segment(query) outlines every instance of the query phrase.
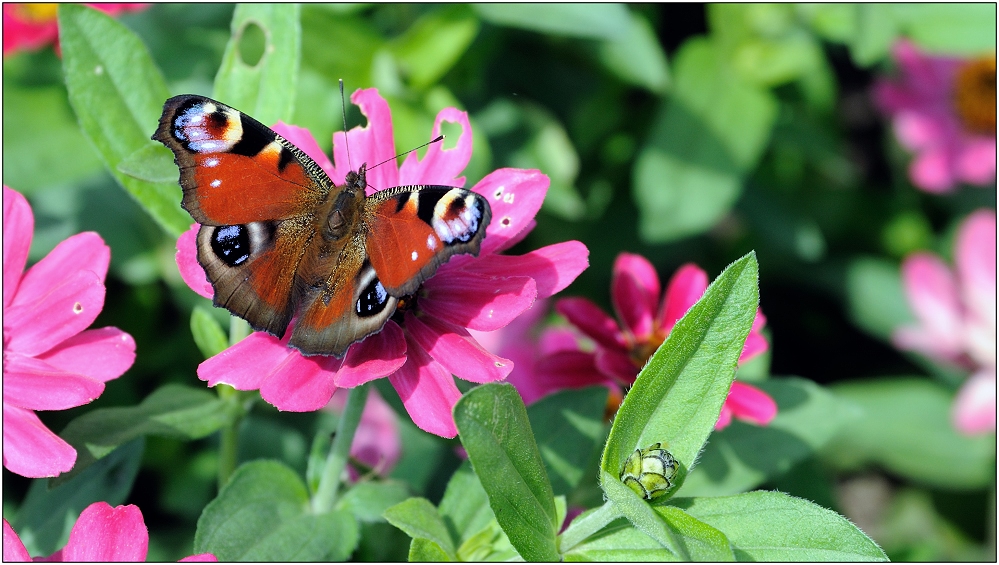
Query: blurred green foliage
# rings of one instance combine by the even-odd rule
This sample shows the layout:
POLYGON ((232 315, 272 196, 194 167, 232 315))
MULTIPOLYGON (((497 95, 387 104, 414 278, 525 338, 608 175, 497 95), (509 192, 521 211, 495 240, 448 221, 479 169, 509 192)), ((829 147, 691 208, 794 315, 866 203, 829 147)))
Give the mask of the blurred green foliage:
MULTIPOLYGON (((115 325, 137 340, 137 363, 89 406, 40 415, 52 429, 72 436, 100 418, 131 422, 127 434, 88 447, 99 460, 52 489, 4 471, 3 511, 33 553, 47 554, 64 544, 73 515, 96 499, 139 504, 150 530, 150 560, 175 560, 196 551, 195 526, 222 507, 246 502, 215 487, 218 439, 208 428, 163 430, 151 417, 184 411, 156 404, 161 387, 203 387, 195 378, 197 363, 225 345, 225 316, 184 286, 174 265, 175 237, 192 222, 182 209, 171 155, 151 140, 164 98, 181 92, 216 96, 270 125, 280 119, 309 129, 327 154, 342 123, 338 79, 349 91, 375 86, 390 104, 398 149, 425 143, 439 109, 452 105, 469 112, 475 138, 467 186, 499 167, 540 168, 553 181, 535 230, 514 252, 575 238, 589 247, 591 267, 563 294, 585 295, 608 309, 611 266, 619 251, 644 254, 665 280, 682 262, 694 261, 714 276, 735 258, 755 249, 760 271, 760 306, 767 316, 772 350, 768 369, 757 376, 782 410, 770 429, 738 423, 713 437, 681 494, 729 494, 759 487, 775 488, 832 507, 862 526, 896 560, 995 559, 995 435, 965 439, 948 428, 948 410, 963 375, 914 356, 902 356, 889 345, 890 330, 911 318, 898 275, 899 259, 917 249, 949 255, 954 227, 970 210, 996 207, 996 188, 965 188, 944 198, 913 189, 906 174, 908 159, 872 106, 868 91, 876 75, 890 72, 889 48, 901 36, 937 54, 972 55, 995 49, 995 4, 720 4, 708 5, 528 4, 283 5, 157 4, 113 21, 76 6, 60 9, 61 42, 75 54, 65 61, 50 47, 3 57, 3 183, 27 195, 36 217, 31 262, 73 233, 96 230, 113 249, 106 304, 95 326, 115 325), (884 497, 871 520, 844 494, 866 472, 881 477, 884 497), (133 43, 101 43, 111 34, 133 43)), ((448 443, 400 421, 404 453, 391 478, 372 492, 358 492, 323 523, 295 513, 305 494, 310 445, 331 427, 329 414, 282 414, 259 402, 240 425, 239 462, 268 458, 287 481, 260 486, 255 466, 243 467, 240 483, 269 494, 280 523, 251 520, 237 528, 250 541, 280 531, 345 535, 337 553, 310 557, 405 560, 409 539, 401 531, 363 513, 413 495, 427 497, 445 522, 469 512, 449 490, 474 479, 448 443)), ((559 447, 537 438, 556 493, 593 507, 600 504, 594 449, 608 431, 529 409, 530 422, 550 422, 588 447, 559 472, 559 447)), ((447 535, 458 558, 510 557, 511 541, 485 513, 447 535)), ((615 549, 659 547, 648 535, 629 527, 577 547, 580 557, 613 558, 615 549)), ((223 419, 231 402, 186 390, 223 419)), ((219 558, 269 558, 245 543, 219 558)), ((364 119, 354 106, 346 107, 348 129, 364 119)), ((433 555, 432 548, 414 545, 414 555, 433 555)))

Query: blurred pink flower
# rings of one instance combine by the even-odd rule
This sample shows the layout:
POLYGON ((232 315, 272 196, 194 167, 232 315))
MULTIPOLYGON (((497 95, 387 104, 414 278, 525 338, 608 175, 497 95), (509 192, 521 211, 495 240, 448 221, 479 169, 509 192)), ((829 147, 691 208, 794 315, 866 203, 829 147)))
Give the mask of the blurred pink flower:
MULTIPOLYGON (((622 252, 615 261, 612 279, 612 302, 618 321, 605 314, 597 305, 585 298, 568 298, 557 301, 556 310, 596 343, 596 350, 593 354, 593 363, 598 371, 616 380, 620 386, 630 386, 643 366, 664 341, 676 323, 704 293, 708 285, 707 274, 693 263, 684 265, 673 275, 659 305, 661 286, 654 266, 643 256, 622 252)), ((768 395, 746 383, 734 383, 715 429, 721 429, 728 425, 732 417, 766 425, 776 416, 777 406, 768 395)), ((740 363, 766 351, 769 345, 760 332, 765 324, 765 318, 759 309, 740 357, 740 363)))
MULTIPOLYGON (((391 471, 401 456, 401 441, 395 412, 381 397, 374 388, 369 390, 364 409, 350 449, 350 456, 373 470, 375 474, 386 475, 391 471)), ((334 394, 326 409, 341 413, 346 405, 347 391, 339 388, 334 394)), ((357 478, 357 472, 351 467, 353 480, 357 478)))
MULTIPOLYGON (((112 507, 105 502, 96 502, 84 509, 72 529, 66 546, 45 558, 35 558, 34 561, 57 562, 144 562, 147 556, 149 536, 141 511, 134 505, 112 507)), ((32 560, 19 537, 7 521, 3 519, 3 562, 28 562, 32 560)), ((216 557, 211 552, 185 557, 181 562, 217 562, 216 557)))
MULTIPOLYGON (((261 397, 283 411, 313 411, 327 404, 338 386, 350 388, 387 375, 417 427, 445 438, 458 434, 450 411, 461 395, 451 375, 480 384, 506 378, 513 364, 484 350, 468 333, 468 329, 491 331, 505 326, 530 307, 536 299, 550 296, 569 285, 588 265, 588 249, 577 240, 553 244, 521 256, 500 255, 532 230, 550 180, 537 170, 498 169, 471 188, 488 199, 493 215, 478 257, 463 255, 453 257, 422 285, 410 310, 397 312, 381 331, 351 346, 342 360, 331 356, 304 356, 286 345, 291 333, 290 329, 283 341, 259 331, 200 365, 198 375, 212 386, 221 382, 242 390, 260 389, 261 397)), ((439 143, 429 146, 422 161, 412 152, 398 168, 393 160, 367 172, 368 193, 396 186, 428 184, 463 186, 466 179, 459 175, 471 158, 472 135, 466 112, 446 107, 436 118, 432 138, 439 134, 442 121, 460 124, 462 132, 454 149, 444 150, 439 143)), ((374 88, 355 92, 351 98, 368 119, 368 126, 349 131, 353 163, 377 163, 396 155, 389 106, 374 88)), ((335 182, 342 183, 350 169, 344 145, 345 134, 337 131, 333 137, 334 166, 306 129, 279 123, 274 129, 313 158, 335 182)), ((195 226, 178 240, 177 262, 184 280, 197 292, 210 297, 212 292, 196 259, 195 226)))
POLYGON ((63 410, 89 403, 101 394, 107 381, 118 377, 134 363, 135 343, 130 335, 114 327, 87 330, 103 307, 105 292, 104 282, 110 259, 110 250, 96 233, 88 232, 75 235, 61 242, 44 258, 24 273, 33 232, 33 216, 30 206, 21 194, 3 186, 3 464, 12 472, 28 477, 51 477, 70 470, 76 461, 76 451, 44 425, 34 410, 63 410))
POLYGON ((959 430, 970 435, 996 430, 996 213, 982 208, 966 218, 959 228, 954 249, 955 272, 951 270, 941 259, 931 253, 921 252, 908 256, 902 264, 902 276, 907 299, 917 319, 917 324, 896 329, 891 339, 898 348, 921 353, 933 359, 974 371, 972 375, 958 393, 953 412, 954 423, 959 430))
MULTIPOLYGON (((58 3, 4 3, 2 7, 3 13, 3 55, 6 56, 18 51, 27 50, 34 50, 49 44, 55 44, 58 53, 58 32, 57 11, 58 3)), ((86 5, 113 16, 129 11, 139 11, 148 7, 149 3, 88 3, 86 5)))
POLYGON ((900 69, 900 75, 894 79, 882 79, 874 87, 874 98, 879 107, 892 118, 896 137, 905 148, 917 154, 908 169, 912 181, 918 188, 931 193, 951 192, 959 181, 982 186, 994 182, 996 175, 996 60, 994 54, 975 60, 931 56, 923 54, 910 41, 900 41, 893 48, 894 57, 900 69))

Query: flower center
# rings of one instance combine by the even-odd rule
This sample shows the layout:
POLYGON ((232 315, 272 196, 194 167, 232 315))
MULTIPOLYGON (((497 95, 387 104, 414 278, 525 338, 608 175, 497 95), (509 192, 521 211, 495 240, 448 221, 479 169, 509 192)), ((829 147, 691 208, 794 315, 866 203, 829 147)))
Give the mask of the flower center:
POLYGON ((636 343, 630 348, 629 355, 633 364, 640 369, 645 365, 648 360, 663 343, 668 334, 658 329, 645 340, 636 343))
POLYGON ((54 3, 27 3, 18 5, 18 14, 23 19, 35 23, 48 22, 56 19, 57 15, 58 4, 54 3))
POLYGON ((957 112, 966 128, 970 131, 977 133, 994 133, 996 128, 996 58, 994 54, 967 63, 959 69, 955 77, 954 104, 957 112))

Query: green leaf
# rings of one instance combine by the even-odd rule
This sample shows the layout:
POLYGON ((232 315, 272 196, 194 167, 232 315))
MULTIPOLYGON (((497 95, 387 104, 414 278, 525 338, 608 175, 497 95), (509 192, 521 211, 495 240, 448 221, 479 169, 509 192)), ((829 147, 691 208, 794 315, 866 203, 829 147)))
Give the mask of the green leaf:
POLYGON ((921 47, 936 54, 961 55, 966 56, 994 52, 996 45, 996 5, 992 3, 947 3, 929 4, 900 4, 891 6, 904 27, 907 35, 921 47))
POLYGON ((586 204, 575 187, 580 167, 579 157, 571 140, 564 127, 550 111, 536 104, 524 103, 521 107, 522 118, 531 132, 529 140, 510 156, 510 166, 525 169, 538 169, 544 171, 549 176, 551 183, 543 205, 546 210, 563 218, 571 220, 579 220, 586 212, 586 204))
POLYGON ((195 553, 211 552, 221 561, 238 561, 343 560, 350 556, 357 542, 357 524, 348 511, 338 511, 316 516, 308 513, 309 501, 305 485, 294 471, 282 463, 270 460, 256 460, 238 468, 215 500, 207 505, 198 521, 194 544, 195 553))
POLYGON ((863 3, 855 6, 856 13, 857 31, 849 45, 852 59, 859 67, 868 67, 886 57, 892 44, 900 32, 892 5, 881 3, 863 3))
POLYGON ((604 427, 603 420, 608 390, 604 387, 589 387, 584 389, 566 390, 545 397, 526 408, 532 430, 545 430, 537 439, 539 451, 552 485, 553 492, 557 494, 568 494, 577 486, 598 443, 603 437, 604 427))
POLYGON ((831 388, 834 392, 858 405, 863 411, 862 416, 849 424, 832 440, 824 453, 824 460, 842 469, 855 469, 867 463, 877 464, 906 477, 940 487, 955 489, 979 489, 991 484, 995 476, 996 445, 994 435, 968 436, 956 432, 950 419, 954 394, 939 384, 924 378, 882 378, 838 384, 831 388))
POLYGON ((634 166, 633 194, 640 213, 640 234, 650 242, 664 242, 696 234, 709 228, 732 207, 740 193, 743 176, 755 166, 767 144, 777 113, 777 102, 768 91, 746 82, 728 67, 718 48, 706 39, 700 38, 685 42, 675 58, 673 94, 653 126, 652 131, 634 166))
POLYGON ((488 562, 523 560, 495 518, 489 521, 487 525, 466 540, 457 550, 458 560, 466 562, 488 562))
POLYGON ((142 459, 145 444, 144 439, 139 438, 120 447, 83 471, 56 486, 51 479, 34 479, 24 499, 10 523, 32 556, 47 556, 64 546, 68 538, 70 529, 82 511, 91 504, 98 501, 104 501, 112 505, 122 505, 129 496, 142 459))
POLYGON ((631 84, 645 88, 656 94, 664 94, 669 86, 669 71, 666 55, 650 23, 643 17, 629 10, 629 32, 603 42, 598 46, 598 56, 603 65, 621 79, 631 84))
POLYGON ((414 538, 411 543, 410 550, 408 558, 409 562, 445 562, 454 561, 454 557, 449 555, 434 542, 423 538, 414 538))
POLYGON ((141 41, 125 27, 101 12, 81 5, 66 4, 59 7, 60 43, 63 55, 63 67, 70 100, 84 134, 96 148, 106 166, 118 181, 168 233, 176 237, 188 228, 191 222, 190 216, 180 207, 181 195, 176 181, 159 183, 146 182, 126 175, 118 170, 118 165, 135 152, 149 145, 150 136, 157 126, 163 103, 169 96, 164 80, 141 41))
POLYGON ((460 399, 454 409, 454 417, 462 441, 473 467, 488 495, 490 505, 500 525, 523 558, 528 561, 557 561, 558 557, 555 541, 558 527, 552 489, 544 470, 543 462, 536 445, 524 405, 515 388, 507 383, 491 383, 475 388, 460 399))
POLYGON ((228 338, 219 323, 206 308, 196 305, 192 312, 190 324, 194 340, 202 354, 206 359, 218 354, 229 346, 228 338))
POLYGON ((383 482, 364 482, 356 483, 337 499, 336 509, 350 511, 360 522, 380 522, 384 521, 383 513, 390 507, 404 501, 408 495, 406 486, 399 482, 391 481, 383 482))
POLYGON ((679 534, 671 529, 660 515, 649 504, 621 482, 616 474, 612 475, 605 470, 601 470, 600 483, 608 499, 614 504, 616 509, 623 515, 638 529, 669 550, 676 560, 689 561, 693 558, 687 551, 687 546, 679 538, 679 534))
POLYGON ((666 522, 669 527, 679 534, 680 541, 685 547, 687 554, 695 561, 735 561, 735 556, 726 536, 717 529, 695 518, 678 508, 671 506, 659 506, 654 508, 666 522))
POLYGON ((403 34, 394 40, 391 49, 402 72, 413 89, 422 90, 432 85, 443 77, 461 57, 472 43, 478 33, 479 21, 466 6, 452 5, 429 13, 419 19, 403 34))
POLYGON ((117 170, 123 174, 137 179, 154 183, 166 183, 177 182, 179 177, 177 166, 174 161, 174 155, 167 147, 160 143, 150 141, 146 145, 129 155, 118 164, 117 170))
POLYGON ((60 85, 29 88, 5 84, 3 88, 3 183, 25 194, 44 187, 74 182, 94 174, 102 169, 102 163, 98 155, 86 141, 67 101, 66 92, 60 85))
POLYGON ((894 262, 871 257, 861 257, 853 261, 848 267, 846 282, 846 295, 850 316, 853 322, 868 333, 886 341, 896 328, 914 321, 912 314, 907 302, 901 278, 899 265, 894 262))
POLYGON ((765 428, 736 420, 723 430, 714 432, 704 450, 698 458, 697 467, 688 474, 677 496, 715 496, 733 494, 754 488, 770 478, 787 472, 797 463, 815 454, 844 426, 861 416, 858 407, 809 380, 793 378, 776 378, 754 384, 772 397, 778 406, 777 416, 765 428))
POLYGON ((677 557, 625 519, 621 518, 614 521, 598 533, 565 553, 562 558, 568 562, 592 561, 597 562, 647 562, 676 561, 677 557))
POLYGON ((231 27, 232 36, 227 45, 215 82, 213 97, 252 116, 263 124, 270 126, 281 120, 290 123, 293 113, 301 51, 300 7, 296 4, 239 4, 234 12, 231 27), (245 54, 260 31, 263 35, 262 55, 258 61, 243 61, 245 54))
POLYGON ((204 389, 175 384, 166 384, 152 393, 137 406, 94 409, 73 420, 64 429, 60 436, 77 450, 77 463, 71 471, 54 479, 57 484, 69 479, 125 443, 145 435, 152 435, 189 440, 203 438, 231 422, 236 416, 238 407, 218 398, 214 393, 204 389))
POLYGON ((474 4, 473 7, 482 19, 496 25, 512 27, 550 34, 584 38, 613 40, 624 37, 631 28, 628 10, 623 4, 567 4, 522 3, 518 4, 474 4))
POLYGON ((718 529, 728 537, 737 559, 743 561, 887 561, 887 556, 868 536, 839 514, 804 500, 781 493, 759 491, 726 497, 683 499, 672 499, 669 503, 683 509, 690 515, 718 529))
POLYGON ((415 539, 422 539, 431 541, 443 550, 450 560, 455 560, 455 551, 453 541, 444 522, 431 502, 424 498, 414 497, 397 504, 384 511, 384 517, 388 522, 400 529, 415 539))
POLYGON ((495 517, 488 503, 488 497, 470 463, 466 461, 455 471, 448 484, 438 510, 455 544, 459 546, 488 525, 495 517))
POLYGON ((708 288, 702 297, 675 326, 666 340, 642 370, 619 409, 604 450, 601 466, 617 482, 625 461, 635 450, 661 441, 680 464, 680 478, 692 464, 715 424, 734 377, 737 361, 754 319, 758 304, 758 265, 753 252, 730 264, 708 288))

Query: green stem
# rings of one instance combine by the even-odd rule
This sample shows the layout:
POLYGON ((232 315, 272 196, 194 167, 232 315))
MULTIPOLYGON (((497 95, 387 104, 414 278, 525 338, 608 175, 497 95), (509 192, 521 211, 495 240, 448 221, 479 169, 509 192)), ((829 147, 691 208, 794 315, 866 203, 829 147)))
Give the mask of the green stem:
POLYGON ((622 515, 611 502, 607 501, 593 512, 584 517, 575 519, 561 535, 560 540, 559 551, 563 554, 575 547, 622 515))
POLYGON ((326 461, 317 491, 313 498, 313 509, 316 514, 328 513, 333 508, 344 469, 349 457, 349 451, 364 408, 368 391, 367 385, 361 385, 355 388, 351 389, 326 461))
MULTIPOLYGON (((243 402, 245 398, 244 394, 228 385, 218 384, 217 389, 218 396, 225 401, 234 412, 232 420, 221 430, 218 471, 218 486, 219 492, 224 487, 235 470, 237 463, 239 431, 241 423, 249 408, 247 404, 243 402)), ((234 316, 230 320, 229 342, 231 346, 248 336, 252 332, 247 322, 234 316)))

